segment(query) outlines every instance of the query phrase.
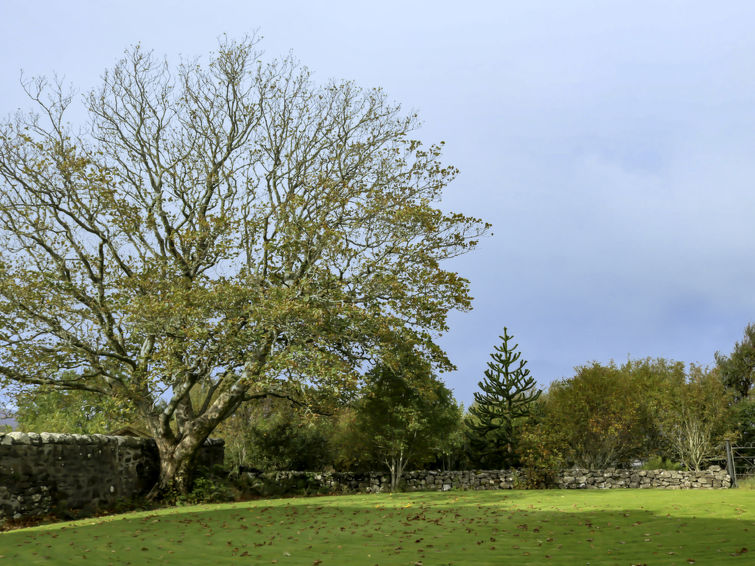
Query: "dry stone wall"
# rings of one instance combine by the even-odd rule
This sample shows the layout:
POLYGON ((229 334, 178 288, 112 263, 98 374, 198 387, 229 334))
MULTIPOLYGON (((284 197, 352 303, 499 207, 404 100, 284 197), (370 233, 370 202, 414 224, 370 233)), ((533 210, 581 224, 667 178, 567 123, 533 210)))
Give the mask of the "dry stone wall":
POLYGON ((626 469, 591 470, 579 469, 566 470, 559 473, 557 481, 559 487, 563 489, 608 488, 648 488, 671 489, 718 489, 731 487, 731 479, 727 472, 718 466, 711 466, 707 470, 701 471, 640 470, 626 469))
MULTIPOLYGON (((157 447, 152 439, 118 436, 12 432, 0 435, 0 521, 53 514, 66 518, 74 512, 107 508, 119 501, 145 494, 154 484, 159 471, 157 447)), ((199 455, 199 464, 209 467, 223 462, 223 440, 209 440, 199 455)))
MULTIPOLYGON (((555 486, 564 489, 656 488, 661 489, 718 489, 732 487, 729 475, 718 466, 712 466, 708 470, 697 472, 657 470, 628 470, 618 469, 596 470, 571 469, 557 472, 554 479, 555 486)), ((246 472, 241 475, 251 490, 263 495, 303 493, 377 493, 390 491, 390 476, 386 473, 290 472, 246 472)), ((518 472, 514 470, 468 471, 412 471, 404 474, 404 490, 411 491, 486 490, 513 489, 520 485, 518 472)))
MULTIPOLYGON (((121 500, 127 500, 143 494, 154 484, 159 470, 157 449, 153 440, 136 437, 13 432, 0 435, 0 521, 53 514, 60 517, 109 507, 121 500)), ((707 489, 731 487, 729 475, 717 465, 705 471, 691 472, 658 470, 650 471, 611 469, 597 471, 576 469, 555 473, 554 486, 564 489, 617 488, 707 489)), ((390 477, 387 473, 287 472, 243 472, 240 477, 251 491, 263 494, 326 493, 374 493, 390 491, 390 477)), ((513 470, 475 471, 412 471, 404 475, 404 488, 408 491, 481 490, 512 489, 521 486, 518 473, 513 470)), ((198 464, 210 468, 222 464, 224 448, 223 440, 208 440, 198 457, 198 464)))

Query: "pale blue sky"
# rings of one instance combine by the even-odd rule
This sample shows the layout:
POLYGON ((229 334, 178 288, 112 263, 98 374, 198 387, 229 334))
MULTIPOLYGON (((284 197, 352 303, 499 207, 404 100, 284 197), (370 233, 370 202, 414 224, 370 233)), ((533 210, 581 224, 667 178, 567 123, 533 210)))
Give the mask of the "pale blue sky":
POLYGON ((380 86, 407 109, 418 110, 425 125, 418 135, 428 142, 446 140, 446 160, 460 168, 461 175, 449 190, 443 206, 492 221, 495 233, 474 252, 451 265, 473 282, 474 311, 451 316, 451 330, 441 341, 460 370, 444 378, 467 405, 504 324, 515 335, 532 372, 542 385, 573 374, 572 367, 589 361, 662 356, 689 362, 712 364, 715 350, 729 351, 755 313, 755 45, 755 2, 579 0, 462 2, 351 2, 162 1, 0 0, 0 115, 27 105, 18 83, 19 72, 63 75, 81 90, 94 86, 103 70, 112 65, 126 47, 137 42, 167 56, 207 54, 223 32, 236 38, 259 29, 264 37, 262 47, 271 58, 291 51, 320 78, 352 79, 364 87, 380 86))

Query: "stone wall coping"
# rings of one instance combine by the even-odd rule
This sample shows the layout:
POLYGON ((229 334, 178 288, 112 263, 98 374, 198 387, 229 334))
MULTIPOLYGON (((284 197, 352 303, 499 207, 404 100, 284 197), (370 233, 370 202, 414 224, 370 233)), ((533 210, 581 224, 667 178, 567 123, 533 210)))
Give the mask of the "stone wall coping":
MULTIPOLYGON (((731 480, 726 471, 717 466, 710 466, 706 471, 681 471, 620 469, 590 470, 579 468, 554 470, 550 487, 561 489, 606 489, 637 488, 674 489, 718 489, 731 487, 731 480)), ((297 471, 271 471, 247 470, 239 469, 240 473, 254 483, 258 481, 280 483, 286 493, 286 481, 305 482, 292 489, 299 489, 306 484, 306 489, 327 492, 382 491, 389 488, 390 476, 387 471, 377 472, 297 471)), ((406 471, 403 475, 403 482, 408 491, 462 489, 513 489, 519 484, 522 470, 457 470, 453 471, 425 470, 406 471)))
MULTIPOLYGON (((119 445, 135 446, 154 443, 154 439, 147 437, 121 436, 94 434, 52 433, 45 432, 41 433, 27 432, 10 432, 8 433, 0 433, 0 445, 29 445, 52 444, 68 444, 72 445, 87 444, 106 444, 113 443, 119 445)), ((219 446, 224 445, 224 440, 219 438, 209 438, 204 441, 204 446, 219 446)))
MULTIPOLYGON (((556 470, 558 473, 575 475, 594 474, 658 474, 662 472, 675 473, 684 475, 701 474, 706 476, 716 472, 726 472, 720 466, 714 465, 702 470, 697 471, 691 470, 672 470, 658 469, 644 470, 637 468, 617 468, 591 469, 574 467, 570 468, 560 468, 556 470)), ((425 475, 447 475, 470 474, 510 474, 519 472, 519 469, 480 469, 458 470, 410 470, 404 471, 404 475, 418 474, 425 475)), ((244 471, 250 473, 279 473, 316 474, 331 475, 335 474, 361 476, 370 474, 389 475, 388 471, 377 471, 361 472, 347 471, 343 472, 335 470, 326 471, 320 470, 276 470, 266 471, 249 469, 244 471)))

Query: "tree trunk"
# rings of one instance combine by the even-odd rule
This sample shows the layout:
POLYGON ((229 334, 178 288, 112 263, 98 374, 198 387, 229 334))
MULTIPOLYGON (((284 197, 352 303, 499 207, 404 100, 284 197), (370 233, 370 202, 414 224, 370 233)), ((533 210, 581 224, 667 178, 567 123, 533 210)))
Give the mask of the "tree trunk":
POLYGON ((187 434, 178 442, 163 438, 155 438, 158 450, 160 467, 158 480, 148 494, 148 498, 155 500, 188 493, 192 486, 194 469, 193 464, 195 456, 204 441, 200 435, 187 434))
POLYGON ((405 458, 404 452, 402 448, 397 456, 392 457, 391 459, 386 461, 391 474, 391 492, 397 492, 403 472, 408 462, 408 458, 405 458))
MULTIPOLYGON (((221 393, 201 415, 196 415, 192 406, 182 402, 176 404, 175 420, 173 424, 177 430, 172 429, 168 412, 154 414, 149 406, 142 409, 145 419, 149 424, 157 446, 160 463, 160 471, 158 480, 147 496, 151 499, 160 499, 188 493, 192 487, 195 457, 205 441, 217 426, 221 422, 235 411, 243 399, 246 389, 238 388, 234 391, 221 393)), ((260 356, 255 372, 250 372, 252 376, 258 375, 263 363, 264 356, 260 356)))

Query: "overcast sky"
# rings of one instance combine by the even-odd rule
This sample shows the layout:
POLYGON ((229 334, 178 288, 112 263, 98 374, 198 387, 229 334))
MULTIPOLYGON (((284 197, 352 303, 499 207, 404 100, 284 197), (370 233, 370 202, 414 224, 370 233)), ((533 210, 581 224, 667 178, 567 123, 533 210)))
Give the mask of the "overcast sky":
POLYGON ((278 57, 291 51, 320 79, 350 79, 365 87, 380 86, 407 110, 418 110, 424 125, 417 135, 427 142, 446 141, 445 160, 462 170, 441 206, 488 220, 495 234, 483 241, 478 250, 448 265, 471 281, 475 309, 450 316, 451 331, 440 339, 459 371, 444 376, 458 399, 468 405, 503 326, 514 334, 534 376, 543 385, 571 375, 576 364, 651 356, 712 365, 715 351, 729 352, 755 314, 755 2, 671 0, 430 1, 333 2, 181 1, 0 0, 0 116, 28 105, 18 83, 20 69, 30 75, 59 73, 83 92, 92 87, 128 46, 138 43, 168 57, 206 55, 224 33, 235 39, 260 29, 267 57, 278 57))

